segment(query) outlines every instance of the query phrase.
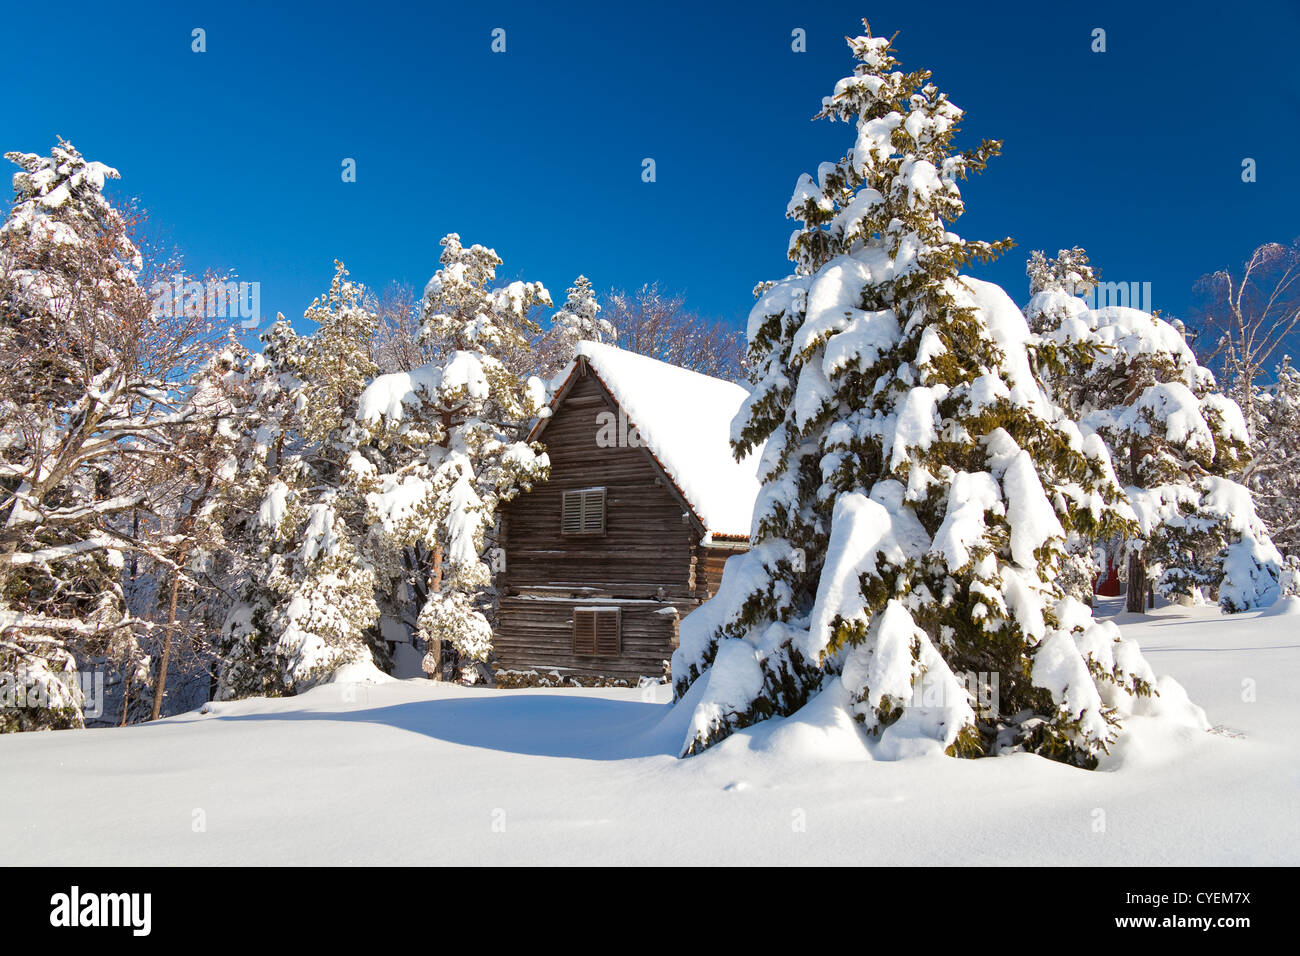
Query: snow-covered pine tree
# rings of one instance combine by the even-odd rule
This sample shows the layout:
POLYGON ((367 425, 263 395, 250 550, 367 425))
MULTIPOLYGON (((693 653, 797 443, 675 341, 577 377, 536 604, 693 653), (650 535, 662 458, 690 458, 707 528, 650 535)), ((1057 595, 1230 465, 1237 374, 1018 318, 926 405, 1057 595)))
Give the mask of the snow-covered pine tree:
POLYGON ((1254 386, 1260 393, 1255 404, 1261 411, 1261 422, 1252 437, 1253 459, 1247 473, 1246 483, 1252 490, 1259 516, 1267 527, 1276 546, 1287 555, 1300 555, 1300 468, 1295 467, 1300 458, 1300 371, 1293 366, 1289 356, 1285 356, 1276 371, 1277 381, 1268 387, 1254 386))
POLYGON ((551 326, 537 343, 537 365, 540 374, 549 379, 564 368, 574 359, 578 343, 585 340, 598 342, 613 341, 618 332, 611 323, 599 316, 601 308, 591 283, 584 275, 579 275, 567 292, 566 301, 552 317, 551 326))
POLYGON ((1033 251, 1027 263, 1026 273, 1030 280, 1031 298, 1024 311, 1033 332, 1040 333, 1083 311, 1087 306, 1081 297, 1090 295, 1101 275, 1090 263, 1086 251, 1078 246, 1060 250, 1056 258, 1048 259, 1042 251, 1033 251))
POLYGON ((1060 249, 1056 258, 1048 259, 1041 250, 1032 251, 1026 267, 1026 275, 1030 277, 1030 296, 1049 291, 1075 296, 1087 296, 1096 285, 1100 277, 1099 271, 1091 265, 1088 255, 1082 247, 1075 246, 1069 249, 1060 249))
POLYGON ((268 353, 252 365, 249 384, 255 409, 267 418, 251 433, 252 443, 242 470, 260 496, 246 527, 261 566, 254 567, 241 601, 230 612, 222 643, 221 696, 300 691, 332 677, 342 667, 355 664, 361 673, 387 663, 387 648, 372 631, 378 618, 376 569, 366 556, 364 506, 345 476, 358 398, 375 369, 368 350, 376 322, 361 286, 349 280, 344 266, 338 261, 329 292, 315 300, 304 314, 317 328, 306 340, 296 337, 281 318, 264 338, 268 353))
POLYGON ((1194 599, 1204 590, 1217 590, 1219 603, 1228 612, 1269 605, 1276 597, 1280 557, 1256 511, 1249 489, 1237 480, 1250 461, 1249 434, 1239 406, 1217 388, 1212 372, 1200 365, 1180 330, 1169 322, 1140 310, 1120 306, 1089 311, 1081 301, 1052 290, 1037 292, 1030 304, 1044 323, 1044 348, 1090 346, 1093 357, 1053 371, 1052 394, 1087 434, 1103 438, 1139 522, 1139 534, 1127 537, 1128 610, 1145 611, 1149 584, 1170 598, 1194 599))
MULTIPOLYGON (((1073 422, 1081 415, 1070 404, 1077 391, 1074 386, 1096 358, 1101 346, 1090 340, 1061 341, 1043 338, 1043 333, 1053 330, 1089 308, 1083 296, 1089 295, 1100 278, 1100 272, 1090 264, 1088 255, 1082 247, 1059 250, 1057 258, 1047 258, 1042 251, 1033 251, 1026 265, 1026 273, 1030 280, 1031 297, 1023 312, 1034 338, 1030 344, 1030 355, 1045 391, 1073 422)), ((1077 531, 1067 533, 1066 554, 1057 581, 1068 594, 1088 604, 1092 604, 1094 581, 1103 570, 1107 548, 1115 543, 1092 540, 1077 531)))
POLYGON ((259 518, 265 500, 298 446, 298 397, 304 384, 304 347, 282 313, 259 337, 262 347, 256 354, 241 350, 237 356, 238 381, 231 383, 232 412, 239 438, 227 468, 231 475, 215 508, 206 518, 214 530, 209 537, 219 544, 203 557, 213 591, 231 596, 229 601, 212 609, 212 619, 220 621, 221 635, 218 645, 218 699, 231 699, 253 696, 278 696, 287 692, 282 668, 275 654, 277 639, 271 620, 279 598, 267 581, 268 565, 287 544, 269 533, 259 518))
POLYGON ((612 340, 617 332, 608 321, 599 317, 601 309, 591 283, 584 275, 579 275, 572 286, 567 291, 566 301, 552 318, 552 324, 562 341, 568 348, 571 357, 577 343, 581 341, 603 342, 612 340))
POLYGON ((789 244, 797 273, 766 288, 750 315, 749 341, 756 386, 733 423, 733 447, 738 456, 764 445, 750 551, 728 560, 717 596, 686 619, 672 664, 676 698, 691 714, 683 754, 695 754, 741 727, 812 704, 849 710, 878 741, 877 753, 888 757, 928 751, 971 756, 1023 749, 1090 767, 1115 738, 1122 715, 1154 707, 1155 676, 1136 648, 1055 583, 1067 531, 1097 536, 1125 526, 1121 495, 1102 441, 1084 436, 1045 396, 1026 352, 1031 335, 1019 310, 996 285, 958 277, 963 263, 990 256, 1007 244, 964 241, 948 227, 964 210, 957 180, 982 168, 999 146, 988 140, 966 153, 950 146, 962 112, 933 85, 927 71, 900 72, 889 41, 868 33, 848 40, 858 64, 824 101, 820 116, 856 123, 856 142, 845 158, 799 180, 787 212, 802 223, 789 244))
POLYGON ((546 476, 550 464, 539 446, 523 442, 529 421, 541 407, 543 391, 539 380, 526 381, 512 369, 539 327, 528 316, 535 307, 552 303, 541 283, 517 281, 494 288, 500 257, 480 244, 465 248, 455 233, 444 236, 439 267, 424 290, 422 336, 440 344, 439 359, 413 371, 379 376, 361 395, 357 419, 366 431, 349 460, 350 480, 367 504, 370 525, 394 548, 418 547, 425 578, 414 590, 425 600, 418 615, 418 635, 427 648, 425 671, 441 677, 444 653, 465 670, 489 659, 495 601, 489 552, 495 543, 498 505, 546 476))
POLYGON ((330 288, 326 295, 315 299, 304 313, 304 318, 317 327, 305 344, 303 361, 308 373, 304 378, 301 394, 303 405, 303 434, 308 441, 317 444, 320 467, 337 472, 350 447, 346 438, 358 398, 379 369, 371 356, 370 347, 377 325, 377 318, 362 286, 349 280, 347 268, 337 260, 330 288))
POLYGON ((273 483, 258 515, 259 528, 267 534, 269 548, 287 544, 284 550, 273 551, 267 582, 280 599, 269 621, 277 638, 276 649, 286 688, 295 693, 328 679, 344 665, 359 665, 364 671, 374 668, 374 646, 367 643, 368 631, 378 620, 375 573, 360 553, 354 530, 349 525, 336 488, 318 492, 301 484, 273 483))
POLYGON ((376 369, 368 348, 377 323, 362 286, 349 280, 344 265, 337 261, 329 292, 313 301, 303 316, 317 327, 303 343, 301 386, 295 398, 303 410, 301 424, 302 451, 281 470, 278 482, 273 482, 258 512, 258 523, 271 545, 287 544, 289 549, 275 553, 266 582, 280 595, 280 603, 270 621, 277 635, 276 653, 282 662, 286 686, 295 691, 327 679, 343 665, 374 666, 376 654, 386 664, 386 647, 370 632, 379 615, 375 597, 377 583, 373 565, 363 556, 364 508, 344 478, 357 401, 376 369))

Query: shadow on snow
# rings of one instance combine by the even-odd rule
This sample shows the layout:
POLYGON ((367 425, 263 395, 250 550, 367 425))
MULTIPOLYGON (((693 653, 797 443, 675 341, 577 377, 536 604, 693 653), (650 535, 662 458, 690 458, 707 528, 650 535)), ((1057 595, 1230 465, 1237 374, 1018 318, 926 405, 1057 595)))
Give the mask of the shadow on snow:
POLYGON ((504 696, 419 701, 373 707, 360 703, 339 711, 291 711, 278 713, 214 715, 209 719, 221 722, 244 721, 333 721, 380 724, 459 745, 522 754, 592 760, 616 760, 666 754, 675 756, 682 736, 669 725, 670 705, 596 698, 514 693, 504 696))

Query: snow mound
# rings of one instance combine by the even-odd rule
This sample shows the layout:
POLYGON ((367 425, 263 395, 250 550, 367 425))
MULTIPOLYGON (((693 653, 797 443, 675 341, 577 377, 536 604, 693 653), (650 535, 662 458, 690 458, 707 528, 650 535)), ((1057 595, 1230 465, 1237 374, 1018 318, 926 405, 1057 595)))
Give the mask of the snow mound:
POLYGON ((1300 616, 1300 596, 1293 595, 1281 599, 1262 612, 1261 616, 1300 616))
POLYGON ((825 689, 813 697, 795 716, 763 722, 740 734, 749 736, 752 749, 770 754, 782 760, 802 762, 806 761, 855 762, 873 759, 866 735, 851 713, 849 693, 841 682, 833 681, 825 689))
POLYGON ((368 656, 366 660, 346 663, 335 670, 325 683, 330 683, 343 685, 352 684, 384 684, 393 682, 397 679, 380 670, 368 656))

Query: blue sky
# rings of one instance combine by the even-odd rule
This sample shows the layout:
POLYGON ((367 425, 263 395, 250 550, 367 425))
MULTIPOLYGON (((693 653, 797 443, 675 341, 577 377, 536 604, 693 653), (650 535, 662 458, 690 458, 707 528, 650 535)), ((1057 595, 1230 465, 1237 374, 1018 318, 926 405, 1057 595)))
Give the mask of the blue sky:
POLYGON ((47 152, 58 134, 122 172, 119 193, 139 196, 193 268, 231 269, 261 284, 262 310, 298 318, 342 258, 359 280, 379 287, 394 279, 421 287, 436 266, 439 238, 449 230, 494 247, 504 260, 503 276, 543 280, 558 299, 579 271, 602 289, 657 280, 706 314, 741 323, 755 282, 787 274, 785 205, 798 174, 841 156, 853 138, 849 127, 809 119, 852 62, 842 39, 867 15, 876 34, 893 34, 904 67, 926 67, 966 114, 962 142, 1000 137, 1005 153, 965 188, 968 210, 956 230, 970 238, 1014 237, 1019 246, 980 273, 1025 299, 1024 260, 1031 249, 1083 244, 1109 280, 1152 282, 1153 306, 1178 316, 1197 275, 1241 261, 1256 244, 1300 236, 1300 71, 1296 67, 1300 6, 1295 0, 1177 4, 1086 2, 738 4, 718 10, 707 4, 390 4, 378 1, 269 9, 260 3, 92 5, 17 5, 6 11, 0 149, 47 152), (1257 160, 1258 182, 1240 181, 1244 157, 1257 160), (190 52, 194 27, 206 29, 207 53, 190 52), (806 30, 807 53, 791 52, 791 30, 806 30), (357 160, 357 182, 341 181, 343 158, 357 160), (489 49, 496 27, 506 30, 506 53, 489 49), (1106 30, 1107 52, 1089 49, 1097 26, 1106 30), (656 161, 657 182, 641 182, 645 157, 656 161))

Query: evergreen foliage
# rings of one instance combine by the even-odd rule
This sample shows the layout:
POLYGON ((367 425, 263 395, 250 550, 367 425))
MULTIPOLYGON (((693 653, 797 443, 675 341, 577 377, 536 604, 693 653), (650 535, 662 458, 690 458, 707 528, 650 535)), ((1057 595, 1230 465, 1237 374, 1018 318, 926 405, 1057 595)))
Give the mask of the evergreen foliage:
POLYGON ((1038 350, 1051 395, 1087 434, 1104 439, 1138 523, 1135 533, 1122 537, 1131 610, 1144 611, 1148 580, 1166 597, 1193 600, 1215 591, 1224 610, 1239 611, 1271 604, 1277 595, 1276 579, 1281 559, 1256 511, 1249 489, 1241 482, 1251 462, 1249 430, 1239 405, 1220 390, 1212 373, 1200 364, 1178 326, 1139 310, 1117 306, 1092 310, 1068 291, 1096 281, 1082 249, 1062 250, 1063 260, 1030 259, 1032 297, 1026 309, 1027 319, 1043 334, 1038 350))
POLYGON ((1123 715, 1148 707, 1156 679, 1136 648, 1064 591, 1058 580, 1071 531, 1092 539, 1123 532, 1130 521, 1103 442, 1085 435, 1050 401, 1030 359, 1033 338, 1020 312, 1000 288, 958 275, 962 266, 1004 250, 1010 242, 967 241, 950 230, 963 208, 958 182, 999 151, 994 141, 962 153, 951 146, 963 113, 921 71, 902 72, 889 42, 868 33, 848 40, 858 66, 824 101, 819 117, 855 123, 856 140, 844 158, 799 179, 786 213, 800 222, 788 245, 795 275, 761 288, 748 325, 755 389, 732 426, 737 456, 766 443, 749 553, 730 559, 717 597, 685 621, 673 666, 676 698, 693 711, 684 753, 696 753, 747 724, 800 710, 817 695, 850 711, 892 757, 934 749, 962 757, 1025 750, 1090 767, 1115 738, 1123 715))

